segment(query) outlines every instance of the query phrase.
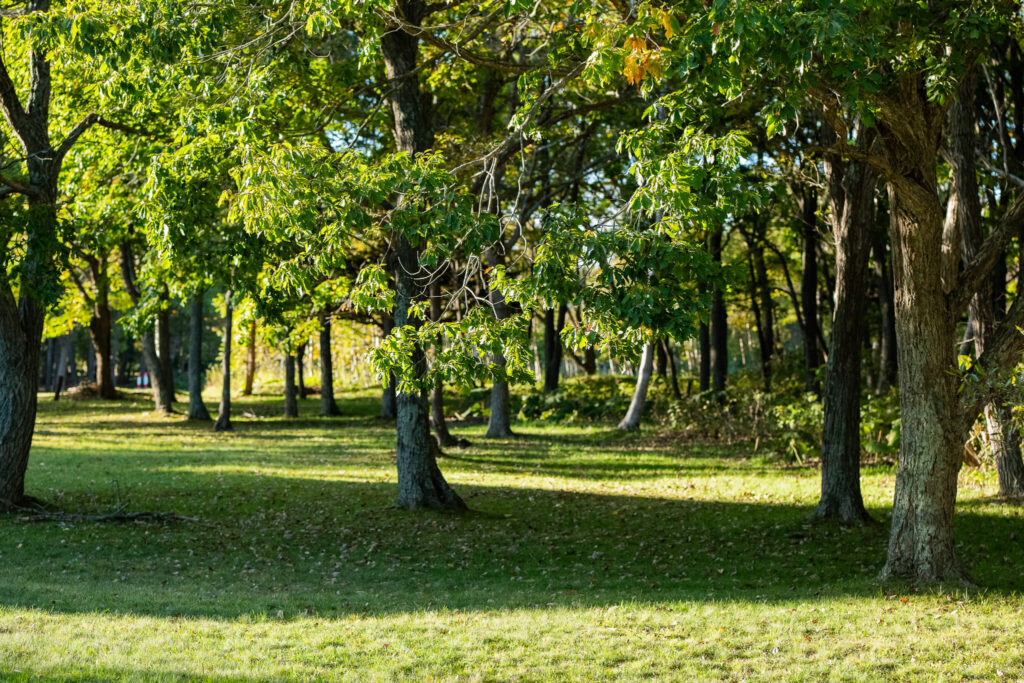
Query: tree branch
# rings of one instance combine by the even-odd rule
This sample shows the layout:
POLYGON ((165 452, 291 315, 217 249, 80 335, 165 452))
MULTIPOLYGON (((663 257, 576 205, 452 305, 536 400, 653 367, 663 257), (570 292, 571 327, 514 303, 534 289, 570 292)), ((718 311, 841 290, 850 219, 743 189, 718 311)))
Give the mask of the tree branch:
POLYGON ((995 229, 988 236, 982 244, 977 254, 971 262, 967 264, 958 277, 956 286, 952 293, 951 301, 952 311, 957 312, 963 310, 983 282, 989 275, 1006 247, 1024 223, 1024 191, 1017 197, 995 229))

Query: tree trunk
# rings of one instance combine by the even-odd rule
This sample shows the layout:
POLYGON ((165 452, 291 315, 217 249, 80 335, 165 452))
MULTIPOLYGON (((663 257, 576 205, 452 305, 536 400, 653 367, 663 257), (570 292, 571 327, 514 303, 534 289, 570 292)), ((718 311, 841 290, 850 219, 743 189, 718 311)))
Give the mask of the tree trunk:
MULTIPOLYGON (((727 311, 724 298, 724 293, 720 286, 715 286, 712 295, 712 304, 710 316, 710 340, 711 388, 717 395, 724 391, 727 377, 729 360, 728 353, 728 330, 727 311)), ((711 232, 710 245, 713 260, 720 265, 722 261, 722 229, 719 228, 711 232)))
POLYGON ((626 415, 617 426, 618 429, 631 431, 639 429, 646 401, 648 389, 652 375, 653 367, 654 343, 649 343, 644 346, 637 374, 637 379, 633 396, 626 415))
POLYGON ((289 418, 298 418, 297 394, 297 390, 295 377, 296 373, 296 360, 295 355, 289 353, 286 355, 285 368, 284 399, 284 417, 289 418))
POLYGON ((660 342, 664 348, 667 357, 670 370, 670 381, 674 396, 676 400, 681 400, 682 396, 678 381, 678 372, 674 354, 667 339, 664 339, 660 342))
MULTIPOLYGON (((394 375, 389 373, 388 378, 388 382, 382 387, 382 396, 380 418, 384 420, 395 420, 397 416, 397 407, 396 384, 394 375)), ((394 327, 394 318, 388 315, 383 321, 382 330, 385 337, 389 335, 394 327)))
MULTIPOLYGON (((505 375, 506 359, 501 353, 494 355, 493 361, 496 367, 496 377, 493 382, 491 394, 488 429, 485 435, 488 438, 509 438, 513 435, 510 425, 510 401, 509 386, 505 375)), ((500 291, 492 287, 489 293, 493 314, 498 321, 505 320, 508 316, 507 306, 504 297, 500 291)), ((487 250, 486 258, 491 269, 503 264, 502 255, 497 248, 493 247, 487 250)))
MULTIPOLYGON (((469 445, 468 440, 455 438, 450 432, 447 425, 445 413, 443 382, 439 380, 431 389, 430 394, 431 424, 439 444, 443 448, 469 445)), ((430 285, 430 311, 431 321, 439 322, 442 314, 441 308, 440 285, 435 276, 430 285)), ((437 335, 435 349, 440 350, 443 342, 441 335, 437 335)))
POLYGON ((202 395, 203 383, 202 350, 202 339, 204 318, 203 313, 203 292, 200 290, 193 294, 190 303, 189 363, 188 368, 189 399, 188 419, 193 420, 210 421, 211 417, 203 401, 202 395))
MULTIPOLYGON (((836 520, 845 523, 863 523, 872 520, 864 507, 860 485, 860 445, 861 359, 866 291, 865 286, 871 243, 876 174, 865 165, 851 163, 845 167, 837 160, 829 159, 826 163, 832 205, 833 229, 836 248, 835 292, 836 296, 824 391, 824 423, 822 441, 821 497, 814 514, 818 518, 836 520)), ((857 129, 861 145, 867 147, 863 129, 857 129)))
POLYGON ((584 350, 584 358, 583 367, 584 371, 587 376, 593 376, 597 374, 597 357, 595 348, 592 346, 587 346, 584 350))
MULTIPOLYGON (((428 407, 424 390, 415 393, 401 392, 397 395, 397 437, 398 505, 405 508, 464 509, 465 504, 446 482, 436 463, 437 443, 430 434, 428 407)), ((388 78, 392 84, 388 97, 392 109, 396 147, 400 151, 415 154, 428 150, 432 144, 433 136, 423 108, 423 100, 418 81, 418 38, 402 31, 388 31, 381 36, 381 50, 388 78)), ((417 252, 404 235, 396 234, 393 239, 396 292, 394 322, 396 327, 417 326, 418 322, 409 312, 418 290, 416 279, 421 270, 417 252)), ((414 26, 418 25, 426 10, 424 0, 399 0, 398 9, 407 22, 414 26)), ((412 360, 420 376, 425 372, 426 360, 422 349, 416 346, 412 360)))
POLYGON ((214 431, 231 431, 233 427, 230 417, 231 411, 231 364, 233 311, 232 298, 232 293, 229 289, 225 295, 226 308, 222 341, 222 390, 217 419, 214 425, 214 431))
POLYGON ((880 364, 876 388, 877 393, 885 393, 891 387, 896 385, 898 371, 894 311, 893 302, 894 292, 891 267, 886 256, 885 233, 877 230, 874 245, 875 275, 878 281, 879 297, 879 306, 881 322, 880 339, 880 364))
POLYGON ((324 417, 337 416, 341 414, 335 399, 333 380, 333 368, 331 344, 331 316, 323 316, 319 340, 320 368, 320 415, 324 417))
POLYGON ((544 392, 550 392, 557 391, 562 362, 563 352, 560 335, 563 328, 567 312, 567 306, 563 304, 558 308, 557 323, 554 309, 545 309, 545 332, 544 337, 545 353, 544 392))
POLYGON ((711 352, 710 329, 708 324, 701 322, 699 328, 698 342, 699 350, 699 392, 707 392, 711 386, 710 378, 711 374, 711 352))
POLYGON ((244 386, 242 392, 243 397, 252 395, 254 379, 256 368, 256 340, 257 324, 255 318, 251 322, 249 327, 246 351, 246 368, 244 386))
MULTIPOLYGON (((881 577, 909 577, 921 583, 965 578, 955 553, 953 517, 965 431, 959 427, 963 417, 957 414, 956 331, 941 283, 941 261, 942 215, 937 200, 930 206, 916 197, 908 197, 890 183, 889 191, 894 251, 896 329, 897 333, 901 415, 901 451, 894 500, 888 555, 881 577)), ((931 164, 931 179, 934 183, 935 164, 931 164)))
POLYGON ((817 297, 818 284, 817 249, 817 223, 818 197, 816 187, 802 184, 800 194, 801 219, 803 238, 801 288, 801 307, 803 311, 804 327, 803 331, 804 341, 805 390, 820 395, 821 387, 817 373, 822 360, 818 344, 819 331, 817 297))
MULTIPOLYGON (((969 76, 961 83, 957 97, 950 109, 948 155, 952 169, 946 231, 960 232, 962 243, 962 256, 965 263, 971 261, 980 250, 985 238, 982 222, 982 210, 977 179, 974 92, 975 79, 969 76), (948 224, 955 221, 955 227, 948 224)), ((1011 406, 1000 402, 986 406, 984 413, 989 439, 997 469, 1000 495, 1016 497, 1024 495, 1024 463, 1022 459, 1019 430, 1014 423, 1011 406)), ((976 357, 981 357, 996 330, 997 318, 995 291, 1005 292, 1005 279, 998 281, 991 277, 984 280, 972 298, 969 308, 969 327, 972 331, 976 357)))
MULTIPOLYGON (((162 402, 166 405, 170 406, 176 401, 173 369, 171 361, 170 321, 170 312, 166 305, 156 313, 155 334, 157 370, 155 374, 160 375, 159 389, 162 394, 162 402)), ((160 297, 162 301, 166 301, 168 297, 166 290, 160 297)))
POLYGON ((28 160, 29 173, 34 185, 41 185, 50 189, 48 196, 31 197, 28 202, 26 251, 21 270, 21 286, 16 300, 6 281, 0 283, 0 384, 3 388, 0 398, 0 509, 18 507, 34 501, 24 494, 25 479, 36 419, 39 359, 42 341, 42 332, 47 302, 36 297, 58 278, 50 265, 49 255, 56 238, 56 172, 49 177, 45 173, 50 163, 47 158, 28 160))
POLYGON ((307 345, 305 342, 298 347, 296 355, 296 380, 298 397, 303 400, 307 398, 308 392, 305 382, 305 356, 307 345))

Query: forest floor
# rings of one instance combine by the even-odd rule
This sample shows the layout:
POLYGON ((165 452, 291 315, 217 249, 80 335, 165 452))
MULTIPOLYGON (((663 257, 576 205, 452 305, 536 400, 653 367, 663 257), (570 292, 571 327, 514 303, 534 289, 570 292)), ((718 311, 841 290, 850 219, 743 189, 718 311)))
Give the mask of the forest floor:
POLYGON ((983 680, 1024 678, 1024 528, 1022 507, 993 498, 994 473, 984 468, 963 471, 957 521, 958 547, 980 588, 915 591, 875 581, 884 558, 894 468, 867 468, 862 485, 870 511, 884 524, 867 529, 811 524, 819 473, 754 457, 749 446, 685 442, 651 431, 622 435, 607 425, 516 424, 517 439, 486 440, 481 425, 453 429, 474 443, 443 458, 440 467, 473 511, 460 515, 396 510, 392 429, 376 417, 376 398, 367 392, 343 395, 344 418, 318 419, 316 398, 301 402, 301 419, 283 421, 278 397, 237 401, 234 433, 214 435, 208 426, 153 415, 145 394, 117 404, 43 399, 28 478, 28 491, 68 513, 175 512, 194 521, 119 523, 0 516, 0 678, 7 680, 531 680, 663 678, 685 680, 983 680))

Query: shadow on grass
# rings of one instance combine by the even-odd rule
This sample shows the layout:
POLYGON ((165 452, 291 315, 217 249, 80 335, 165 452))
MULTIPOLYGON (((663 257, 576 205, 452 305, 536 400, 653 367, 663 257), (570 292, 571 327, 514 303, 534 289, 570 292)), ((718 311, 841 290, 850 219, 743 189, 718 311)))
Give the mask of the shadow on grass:
MULTIPOLYGON (((877 596, 881 589, 874 579, 885 557, 887 527, 849 528, 809 523, 810 506, 766 503, 752 491, 750 502, 686 499, 686 479, 718 474, 712 449, 685 459, 680 452, 658 451, 664 462, 643 462, 614 444, 598 449, 594 433, 554 435, 551 445, 540 434, 522 440, 530 449, 509 452, 507 441, 471 447, 447 474, 474 511, 462 515, 396 510, 388 427, 353 418, 349 445, 316 439, 339 431, 336 422, 284 423, 309 434, 299 438, 263 423, 246 426, 237 444, 218 450, 181 440, 191 432, 175 423, 159 423, 143 447, 73 447, 109 427, 44 411, 44 418, 58 420, 61 444, 40 447, 28 480, 32 492, 69 511, 109 511, 120 503, 132 510, 172 511, 200 521, 171 524, 30 523, 11 516, 0 518, 0 605, 69 613, 124 612, 161 617, 181 616, 231 619, 246 615, 284 616, 412 613, 446 608, 471 611, 628 603, 785 602, 844 596, 877 596), (568 474, 608 493, 462 483, 461 476, 478 476, 484 463, 511 474, 524 459, 531 473, 568 474), (616 481, 678 475, 664 487, 666 498, 616 492, 616 481), (378 479, 348 468, 362 464, 382 473, 378 479)), ((1024 545, 1014 539, 1021 521, 965 506, 957 521, 961 556, 973 566, 974 578, 994 594, 1019 591, 1024 545)), ((734 461, 729 466, 737 476, 757 475, 754 463, 734 461)), ((120 431, 139 424, 127 418, 106 422, 120 431)))

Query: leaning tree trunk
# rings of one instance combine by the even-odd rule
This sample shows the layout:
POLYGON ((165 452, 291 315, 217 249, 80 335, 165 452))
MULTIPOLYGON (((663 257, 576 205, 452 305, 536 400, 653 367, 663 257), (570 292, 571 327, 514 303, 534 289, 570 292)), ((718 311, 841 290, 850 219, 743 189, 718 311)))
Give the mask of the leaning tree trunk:
POLYGON ((320 372, 320 415, 324 417, 337 416, 341 414, 335 399, 333 379, 333 368, 331 344, 331 316, 323 316, 319 336, 320 372))
MULTIPOLYGON (((510 393, 505 370, 507 362, 503 354, 497 353, 494 357, 495 370, 496 374, 491 391, 490 410, 488 429, 485 436, 489 438, 507 438, 513 436, 510 424, 510 393)), ((507 305, 503 295, 498 289, 490 287, 490 298, 493 312, 496 319, 500 321, 505 320, 508 316, 507 305)), ((487 250, 487 257, 489 268, 495 268, 503 263, 502 255, 493 247, 487 250)))
POLYGON ((222 370, 222 390, 217 419, 214 425, 214 431, 231 431, 233 427, 230 417, 231 409, 231 363, 233 310, 232 301, 232 292, 228 290, 225 296, 226 306, 222 344, 223 349, 222 370))
MULTIPOLYGON (((424 390, 412 393, 400 391, 397 396, 397 437, 398 505, 407 508, 439 508, 462 509, 466 505, 446 482, 436 463, 437 444, 430 434, 428 407, 424 390)), ((432 146, 433 136, 423 108, 424 101, 418 84, 418 38, 404 31, 388 31, 381 36, 381 50, 388 78, 393 85, 388 96, 393 113, 395 142, 398 150, 413 155, 427 151, 432 146)), ((399 328, 409 325, 417 327, 419 323, 409 311, 418 293, 416 278, 421 271, 417 251, 404 235, 396 234, 393 240, 396 291, 394 323, 399 328)), ((426 10, 425 0, 398 0, 399 9, 405 20, 413 26, 418 25, 426 10)), ((420 378, 426 370, 426 358, 418 345, 414 348, 412 361, 420 378)))
MULTIPOLYGON (((826 368, 824 392, 824 422, 822 439, 821 496, 814 514, 817 518, 836 520, 845 523, 863 523, 872 520, 864 507, 860 484, 860 451, 861 353, 864 337, 865 286, 870 249, 876 174, 864 164, 850 164, 844 168, 838 160, 829 159, 826 164, 832 205, 833 229, 836 247, 835 302, 830 348, 826 368)), ((861 145, 867 147, 863 129, 858 129, 861 145)))
POLYGON ((203 294, 201 290, 192 295, 190 303, 190 323, 188 376, 189 398, 188 419, 193 420, 210 421, 211 417, 202 399, 202 345, 203 323, 203 294))
POLYGON ((297 393, 297 389, 295 380, 296 368, 296 360, 293 354, 289 353, 286 355, 285 368, 284 399, 284 417, 289 418, 298 418, 297 393))
POLYGON ((251 322, 249 327, 246 351, 246 365, 244 386, 241 395, 248 396, 252 395, 254 379, 256 368, 256 340, 257 324, 255 318, 251 322))
POLYGON ((649 386, 653 371, 653 358, 655 350, 654 343, 649 343, 644 346, 641 358, 634 393, 628 411, 616 428, 631 431, 639 429, 646 401, 649 386))

